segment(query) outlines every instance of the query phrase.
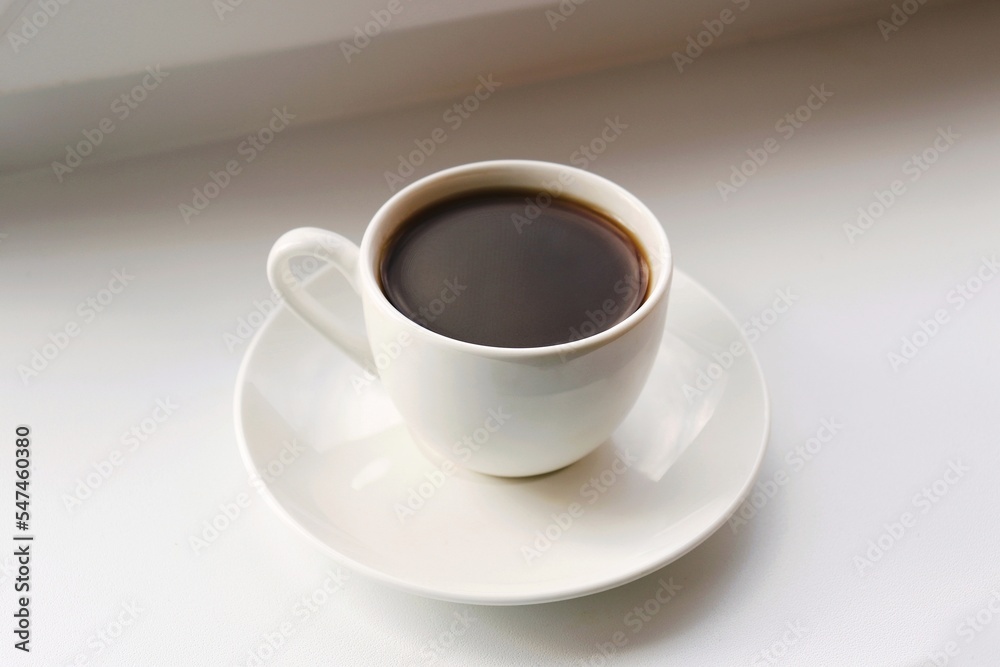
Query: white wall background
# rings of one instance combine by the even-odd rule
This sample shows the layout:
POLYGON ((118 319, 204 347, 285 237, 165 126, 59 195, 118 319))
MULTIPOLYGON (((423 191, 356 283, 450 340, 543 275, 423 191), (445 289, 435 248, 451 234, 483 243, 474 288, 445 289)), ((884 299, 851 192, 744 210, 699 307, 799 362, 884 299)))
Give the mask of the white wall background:
POLYGON ((139 83, 146 67, 158 65, 170 73, 154 104, 144 105, 117 127, 90 159, 95 162, 188 146, 236 136, 256 129, 274 106, 287 106, 297 114, 299 124, 352 116, 463 93, 479 75, 491 72, 509 86, 670 55, 728 7, 740 16, 712 41, 711 49, 889 15, 891 3, 885 0, 754 0, 750 1, 642 0, 563 0, 568 20, 552 24, 546 12, 560 12, 560 3, 552 0, 447 0, 440 2, 399 0, 400 11, 350 63, 339 46, 390 4, 388 0, 356 0, 352 2, 233 0, 173 0, 169 2, 106 0, 9 0, 0 21, 9 22, 0 53, 0 171, 25 169, 65 158, 65 147, 107 115, 113 100, 139 83), (219 2, 233 11, 218 11, 219 2))

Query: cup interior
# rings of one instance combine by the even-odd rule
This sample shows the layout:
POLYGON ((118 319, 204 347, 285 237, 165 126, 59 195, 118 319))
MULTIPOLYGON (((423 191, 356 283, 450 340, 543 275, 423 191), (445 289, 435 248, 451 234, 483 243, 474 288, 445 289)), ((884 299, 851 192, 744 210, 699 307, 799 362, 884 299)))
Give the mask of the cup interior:
POLYGON ((554 350, 570 345, 577 347, 582 343, 598 343, 602 337, 619 335, 647 313, 666 293, 672 271, 672 257, 665 233, 660 223, 644 204, 623 188, 604 178, 577 168, 553 163, 525 160, 499 160, 465 165, 438 172, 413 183, 393 195, 377 212, 364 236, 361 247, 361 280, 364 287, 382 308, 388 309, 420 331, 460 345, 481 348, 491 347, 445 337, 422 327, 408 318, 390 303, 380 285, 380 265, 386 250, 400 226, 419 211, 439 202, 462 195, 492 189, 512 189, 537 192, 543 203, 545 195, 577 202, 604 216, 628 232, 646 260, 648 272, 647 295, 639 308, 613 327, 574 343, 563 343, 536 348, 490 348, 515 352, 534 350, 554 350))

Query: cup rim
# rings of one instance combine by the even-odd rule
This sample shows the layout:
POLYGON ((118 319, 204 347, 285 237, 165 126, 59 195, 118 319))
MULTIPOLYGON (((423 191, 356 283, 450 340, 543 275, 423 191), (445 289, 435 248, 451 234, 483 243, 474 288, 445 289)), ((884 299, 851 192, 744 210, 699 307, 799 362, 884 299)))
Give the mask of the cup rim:
MULTIPOLYGON (((503 359, 523 359, 557 356, 564 358, 571 353, 575 356, 597 349, 628 333, 647 317, 666 296, 671 282, 673 267, 672 252, 665 232, 657 217, 636 197, 623 187, 604 177, 576 167, 552 162, 526 159, 503 159, 474 162, 444 169, 425 176, 397 191, 380 207, 365 230, 360 248, 359 267, 361 293, 384 315, 407 329, 408 333, 438 344, 477 355, 503 359), (648 261, 650 253, 646 239, 650 233, 662 250, 649 268, 652 281, 647 297, 636 310, 620 322, 596 334, 574 341, 535 347, 502 347, 469 342, 443 335, 421 326, 399 311, 387 298, 380 286, 376 266, 378 260, 374 240, 382 237, 383 229, 389 225, 393 229, 418 209, 407 205, 421 191, 445 181, 482 173, 494 173, 498 170, 548 170, 553 177, 566 173, 612 193, 626 202, 647 220, 649 229, 636 234, 643 244, 648 261)), ((585 204, 592 203, 597 210, 604 207, 586 197, 574 196, 585 204)), ((477 188, 458 188, 448 196, 454 196, 477 188)))

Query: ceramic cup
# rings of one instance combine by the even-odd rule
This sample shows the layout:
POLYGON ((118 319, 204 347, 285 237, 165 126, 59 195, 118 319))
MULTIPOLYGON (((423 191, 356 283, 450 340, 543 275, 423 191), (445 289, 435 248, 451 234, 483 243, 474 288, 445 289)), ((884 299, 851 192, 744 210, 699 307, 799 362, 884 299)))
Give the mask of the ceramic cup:
POLYGON ((595 174, 559 164, 521 160, 500 160, 463 165, 432 174, 397 192, 379 209, 364 233, 360 248, 336 233, 314 228, 299 228, 284 234, 271 249, 267 266, 269 280, 293 311, 345 352, 371 376, 377 375, 418 444, 466 468, 497 476, 529 476, 557 470, 579 460, 605 442, 631 409, 646 381, 662 338, 672 274, 672 257, 664 229, 647 207, 623 188, 595 174), (640 245, 649 265, 649 286, 644 303, 628 317, 607 330, 573 342, 533 348, 492 347, 456 340, 428 330, 399 312, 383 294, 379 279, 383 250, 397 227, 422 208, 457 195, 490 188, 521 189, 536 192, 535 203, 544 207, 547 197, 563 196, 584 204, 621 224, 640 245), (324 308, 293 277, 289 264, 296 256, 312 256, 332 262, 358 295, 363 306, 365 334, 362 338, 335 313, 324 308))

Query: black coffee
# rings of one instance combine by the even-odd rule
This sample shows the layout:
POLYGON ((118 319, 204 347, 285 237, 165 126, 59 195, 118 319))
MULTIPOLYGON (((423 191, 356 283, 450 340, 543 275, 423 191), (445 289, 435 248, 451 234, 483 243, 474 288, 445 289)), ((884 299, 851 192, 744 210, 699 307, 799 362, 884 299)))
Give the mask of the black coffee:
POLYGON ((604 216, 578 203, 530 191, 490 190, 463 196, 432 205, 409 218, 384 248, 381 265, 382 288, 390 302, 404 314, 426 328, 451 338, 483 345, 518 348, 552 345, 582 339, 614 326, 635 311, 646 296, 648 269, 639 247, 623 229, 604 216))

